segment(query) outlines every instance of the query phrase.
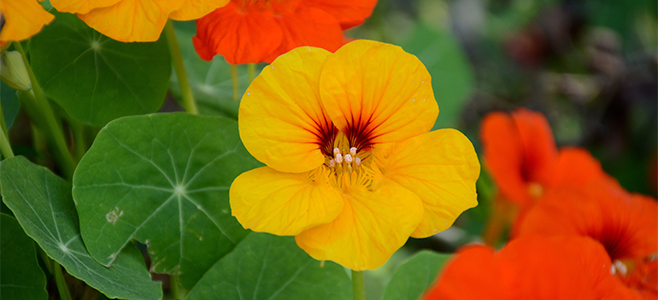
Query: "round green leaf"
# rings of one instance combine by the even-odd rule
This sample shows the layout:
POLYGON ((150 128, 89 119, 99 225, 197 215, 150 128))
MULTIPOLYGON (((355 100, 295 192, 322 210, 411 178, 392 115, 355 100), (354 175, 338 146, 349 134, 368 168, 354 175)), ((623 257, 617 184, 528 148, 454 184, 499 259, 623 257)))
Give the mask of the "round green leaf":
POLYGON ((219 299, 223 300, 254 299, 280 300, 295 299, 352 299, 352 289, 351 282, 344 268, 332 262, 320 262, 313 259, 297 246, 293 237, 279 237, 264 233, 251 233, 236 247, 234 251, 217 262, 194 287, 186 299, 190 300, 201 299, 206 300, 219 299))
POLYGON ((46 285, 46 281, 45 276, 38 264, 33 240, 28 237, 15 219, 7 214, 0 214, 0 244, 1 248, 0 263, 0 288, 3 299, 18 299, 31 300, 48 299, 48 294, 45 289, 46 285))
POLYGON ((165 97, 171 72, 171 65, 169 53, 164 36, 154 43, 124 43, 113 40, 97 32, 73 15, 67 14, 56 14, 55 20, 38 35, 34 36, 30 44, 31 62, 34 72, 46 95, 63 107, 66 112, 81 122, 101 126, 112 120, 122 116, 151 113, 156 111, 161 105, 165 97))
POLYGON ((385 290, 383 300, 415 300, 420 298, 428 287, 436 280, 439 272, 444 264, 451 256, 450 254, 442 254, 425 250, 417 253, 407 261, 400 265, 400 266, 393 275, 385 290))
POLYGON ((231 214, 228 199, 228 191, 233 179, 243 172, 260 165, 244 148, 239 139, 237 122, 226 118, 197 116, 184 113, 173 113, 121 118, 112 122, 100 131, 94 143, 80 163, 73 177, 73 192, 81 222, 82 237, 91 255, 104 265, 110 265, 124 246, 134 239, 146 244, 152 259, 152 272, 180 275, 182 286, 190 287, 220 258, 229 252, 247 233, 231 214))
POLYGON ((84 281, 89 285, 111 298, 138 299, 161 299, 162 293, 159 282, 151 281, 150 275, 147 271, 141 254, 133 244, 120 254, 111 268, 107 268, 101 265, 90 256, 80 238, 79 224, 71 194, 71 185, 45 168, 33 164, 22 156, 6 159, 0 163, 0 181, 3 200, 12 211, 27 235, 36 241, 49 257, 57 261, 71 275, 84 281))

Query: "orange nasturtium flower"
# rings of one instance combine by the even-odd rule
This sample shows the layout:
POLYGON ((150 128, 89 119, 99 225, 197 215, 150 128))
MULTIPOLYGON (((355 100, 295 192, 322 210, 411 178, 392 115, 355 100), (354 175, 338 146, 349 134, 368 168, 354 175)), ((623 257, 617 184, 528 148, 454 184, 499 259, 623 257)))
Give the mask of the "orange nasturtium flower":
POLYGON ((542 236, 533 235, 514 239, 497 253, 492 247, 479 245, 468 246, 458 250, 456 257, 445 266, 436 285, 429 290, 423 299, 428 300, 477 300, 481 299, 504 300, 519 300, 534 299, 538 300, 571 299, 591 300, 642 299, 638 293, 626 287, 610 273, 612 266, 610 259, 601 244, 587 237, 575 236, 542 236))
POLYGON ((150 42, 158 40, 168 18, 183 21, 197 19, 226 4, 230 0, 82 0, 50 0, 51 5, 61 12, 74 13, 89 26, 101 33, 113 39, 124 42, 150 42))
POLYGON ((438 116, 438 107, 432 91, 430 74, 419 60, 396 46, 372 41, 358 40, 347 44, 333 54, 321 48, 305 47, 297 48, 279 57, 254 80, 243 96, 239 112, 239 127, 241 139, 249 152, 266 166, 241 174, 233 183, 230 190, 231 212, 245 228, 280 235, 293 235, 300 247, 316 260, 331 260, 354 270, 375 269, 382 265, 410 237, 427 237, 450 226, 461 212, 477 204, 475 186, 479 173, 479 163, 472 145, 464 135, 452 128, 429 132, 438 116))
POLYGON ((4 0, 0 2, 0 12, 5 23, 0 32, 0 47, 8 42, 25 40, 38 33, 42 28, 53 20, 54 16, 43 9, 43 7, 35 0, 4 0))
POLYGON ((197 36, 193 37, 193 42, 198 55, 205 60, 211 60, 214 55, 220 54, 231 64, 271 62, 280 55, 299 46, 308 46, 319 47, 333 52, 343 44, 344 40, 342 31, 360 24, 371 14, 377 0, 232 0, 229 4, 197 20, 197 36))

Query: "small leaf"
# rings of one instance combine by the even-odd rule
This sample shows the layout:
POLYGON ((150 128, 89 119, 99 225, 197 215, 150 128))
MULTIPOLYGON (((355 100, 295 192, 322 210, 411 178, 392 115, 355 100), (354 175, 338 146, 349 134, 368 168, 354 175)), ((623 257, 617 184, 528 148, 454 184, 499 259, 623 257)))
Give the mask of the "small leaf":
POLYGON ((16 91, 8 86, 3 82, 0 81, 0 104, 5 122, 7 128, 10 128, 17 115, 19 111, 20 106, 20 102, 17 96, 16 91))
POLYGON ((164 38, 152 43, 124 43, 113 40, 97 32, 73 15, 57 13, 55 21, 44 28, 40 34, 33 37, 30 44, 31 60, 35 75, 47 95, 64 108, 66 112, 81 122, 101 126, 114 119, 123 116, 150 113, 155 112, 164 101, 171 72, 170 56, 164 38))
POLYGON ((280 237, 264 233, 251 233, 236 247, 234 251, 217 262, 203 277, 195 286, 188 295, 187 300, 204 299, 232 300, 237 299, 266 299, 270 300, 281 299, 351 299, 352 295, 351 281, 344 268, 332 262, 320 262, 313 259, 297 246, 293 237, 280 237))
POLYGON ((474 76, 469 63, 463 51, 450 31, 446 29, 436 31, 424 25, 419 25, 416 31, 407 42, 400 45, 406 51, 417 56, 424 64, 432 77, 432 84, 434 95, 439 105, 440 113, 433 129, 442 128, 452 128, 457 127, 461 112, 465 105, 474 85, 474 76))
POLYGON ((124 246, 134 239, 146 244, 153 262, 151 268, 154 272, 181 275, 181 284, 189 288, 220 258, 232 250, 247 233, 231 214, 228 199, 228 192, 233 179, 243 172, 259 166, 258 162, 252 158, 241 143, 238 134, 237 122, 226 118, 196 116, 184 113, 173 113, 121 118, 110 123, 100 131, 93 145, 81 161, 74 175, 73 192, 81 222, 82 237, 91 255, 104 265, 109 266, 124 246))
POLYGON ((6 204, 14 213, 16 218, 28 236, 32 237, 50 257, 60 263, 69 274, 84 281, 89 285, 111 298, 146 299, 160 299, 162 295, 160 283, 151 281, 141 254, 133 245, 118 256, 112 268, 107 268, 101 265, 90 256, 80 238, 79 224, 71 196, 71 185, 44 168, 33 164, 21 156, 2 161, 0 165, 0 179, 2 195, 6 204))
POLYGON ((2 248, 0 258, 0 287, 3 299, 20 299, 29 300, 48 299, 48 294, 45 289, 46 285, 46 279, 44 274, 38 264, 33 240, 28 237, 15 219, 7 214, 0 214, 0 244, 2 248))
POLYGON ((443 265, 452 255, 446 254, 442 254, 425 250, 417 253, 407 261, 400 266, 393 275, 385 290, 383 300, 415 300, 422 296, 425 291, 436 279, 443 265))

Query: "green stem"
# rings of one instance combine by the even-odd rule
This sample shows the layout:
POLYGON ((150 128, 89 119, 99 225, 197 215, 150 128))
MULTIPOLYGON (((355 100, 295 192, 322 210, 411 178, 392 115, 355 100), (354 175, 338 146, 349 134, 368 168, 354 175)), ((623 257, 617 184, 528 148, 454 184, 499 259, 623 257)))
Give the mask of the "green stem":
POLYGON ((174 275, 170 275, 170 284, 171 296, 175 299, 185 299, 187 294, 185 290, 180 284, 180 280, 179 276, 174 275))
POLYGON ((54 275, 56 283, 60 297, 61 300, 70 300, 72 299, 67 285, 64 277, 63 274, 61 266, 57 262, 53 260, 53 265, 54 275))
POLYGON ((87 150, 86 127, 85 125, 71 118, 68 121, 69 124, 73 133, 74 140, 75 146, 75 154, 78 161, 83 157, 87 150))
POLYGON ((183 108, 189 113, 194 114, 198 114, 198 110, 193 95, 192 90, 189 84, 181 52, 177 40, 174 28, 171 20, 168 20, 165 26, 164 30, 170 53, 180 88, 183 104, 183 108))
POLYGON ((2 153, 3 157, 7 159, 10 158, 14 157, 14 154, 9 143, 8 137, 5 134, 4 130, 0 130, 0 152, 2 153))
POLYGON ((53 147, 54 154, 61 168, 64 175, 67 179, 71 179, 76 166, 76 163, 68 149, 66 140, 61 125, 56 119, 53 111, 35 76, 23 49, 20 43, 14 41, 14 47, 21 55, 32 84, 32 91, 18 91, 19 97, 23 103, 26 111, 32 120, 39 128, 49 142, 53 147))
POLYGON ((8 135, 8 128, 6 127, 6 123, 3 112, 2 107, 0 104, 0 126, 3 132, 7 137, 8 135))
POLYGON ((232 79, 233 89, 233 100, 236 101, 238 100, 238 93, 239 86, 238 77, 237 66, 233 64, 230 64, 230 70, 232 79))
POLYGON ((254 79, 255 77, 255 68, 256 64, 254 63, 249 63, 248 66, 248 79, 250 84, 254 79))
POLYGON ((356 271, 352 270, 353 295, 353 299, 356 300, 365 300, 365 290, 364 285, 363 272, 361 271, 356 271))

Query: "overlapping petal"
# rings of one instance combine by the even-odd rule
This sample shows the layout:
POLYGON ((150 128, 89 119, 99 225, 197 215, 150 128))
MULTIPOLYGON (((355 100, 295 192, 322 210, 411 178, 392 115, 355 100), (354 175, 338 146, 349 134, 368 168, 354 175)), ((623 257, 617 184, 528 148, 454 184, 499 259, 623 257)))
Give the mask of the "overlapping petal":
POLYGON ((169 16, 169 18, 182 21, 193 20, 200 18, 206 15, 219 7, 225 6, 230 0, 184 0, 182 5, 179 9, 172 12, 169 16))
POLYGON ((589 238, 574 236, 560 236, 552 237, 530 236, 512 241, 497 253, 487 246, 475 246, 464 248, 445 269, 436 286, 425 296, 424 300, 443 299, 508 299, 512 300, 531 299, 543 300, 562 299, 640 299, 639 294, 625 287, 610 274, 611 262, 602 246, 589 238))
POLYGON ((76 13, 85 14, 96 8, 100 8, 112 6, 122 0, 51 0, 50 3, 53 7, 57 8, 57 10, 61 12, 76 13))
POLYGON ((140 41, 143 42, 150 42, 158 40, 168 18, 171 12, 180 8, 184 0, 120 0, 122 1, 108 7, 96 8, 85 14, 78 14, 79 18, 96 30, 113 39, 124 42, 140 41))
POLYGON ((3 0, 0 4, 0 12, 4 15, 5 23, 0 34, 0 45, 4 44, 11 41, 21 41, 27 39, 36 34, 47 24, 53 20, 54 16, 44 10, 36 0, 3 0))
POLYGON ((245 63, 256 63, 261 61, 279 47, 283 38, 283 34, 280 25, 275 20, 271 11, 260 10, 252 7, 247 7, 248 11, 242 13, 236 3, 231 2, 225 6, 210 13, 206 16, 197 20, 197 35, 192 38, 196 51, 202 59, 210 61, 216 54, 222 55, 228 63, 234 64, 245 63))
POLYGON ((256 159, 279 171, 286 172, 304 172, 314 169, 324 163, 325 159, 320 149, 322 137, 335 129, 324 112, 319 98, 318 83, 320 72, 330 52, 323 49, 306 47, 296 49, 274 61, 270 66, 266 67, 250 86, 243 97, 239 112, 239 126, 241 139, 248 150, 256 159))
POLYGON ((392 182, 386 181, 375 191, 370 191, 363 187, 353 188, 343 195, 344 205, 343 210, 335 220, 330 223, 312 228, 296 236, 296 243, 311 256, 318 260, 331 260, 351 269, 355 270, 376 269, 386 262, 394 252, 403 245, 422 219, 423 210, 421 201, 414 193, 392 182))
POLYGON ((322 71, 320 82, 321 100, 329 116, 338 129, 344 132, 347 136, 362 135, 362 139, 372 143, 384 143, 400 141, 430 131, 438 115, 439 109, 433 94, 430 75, 423 64, 414 56, 405 52, 400 47, 373 41, 360 41, 346 44, 328 59, 322 71))
POLYGON ((424 209, 424 218, 411 236, 421 238, 430 236, 449 227, 462 212, 477 205, 477 197, 475 183, 479 177, 480 167, 475 151, 470 141, 459 131, 451 129, 444 129, 431 132, 397 143, 384 154, 377 154, 386 156, 382 170, 383 175, 418 195, 423 203, 424 209))
POLYGON ((343 206, 343 200, 341 196, 336 190, 320 177, 316 180, 310 179, 307 173, 281 173, 268 167, 262 167, 242 174, 234 180, 230 190, 230 201, 232 213, 245 228, 280 235, 295 235, 314 226, 328 223, 335 219, 342 210, 343 206))

